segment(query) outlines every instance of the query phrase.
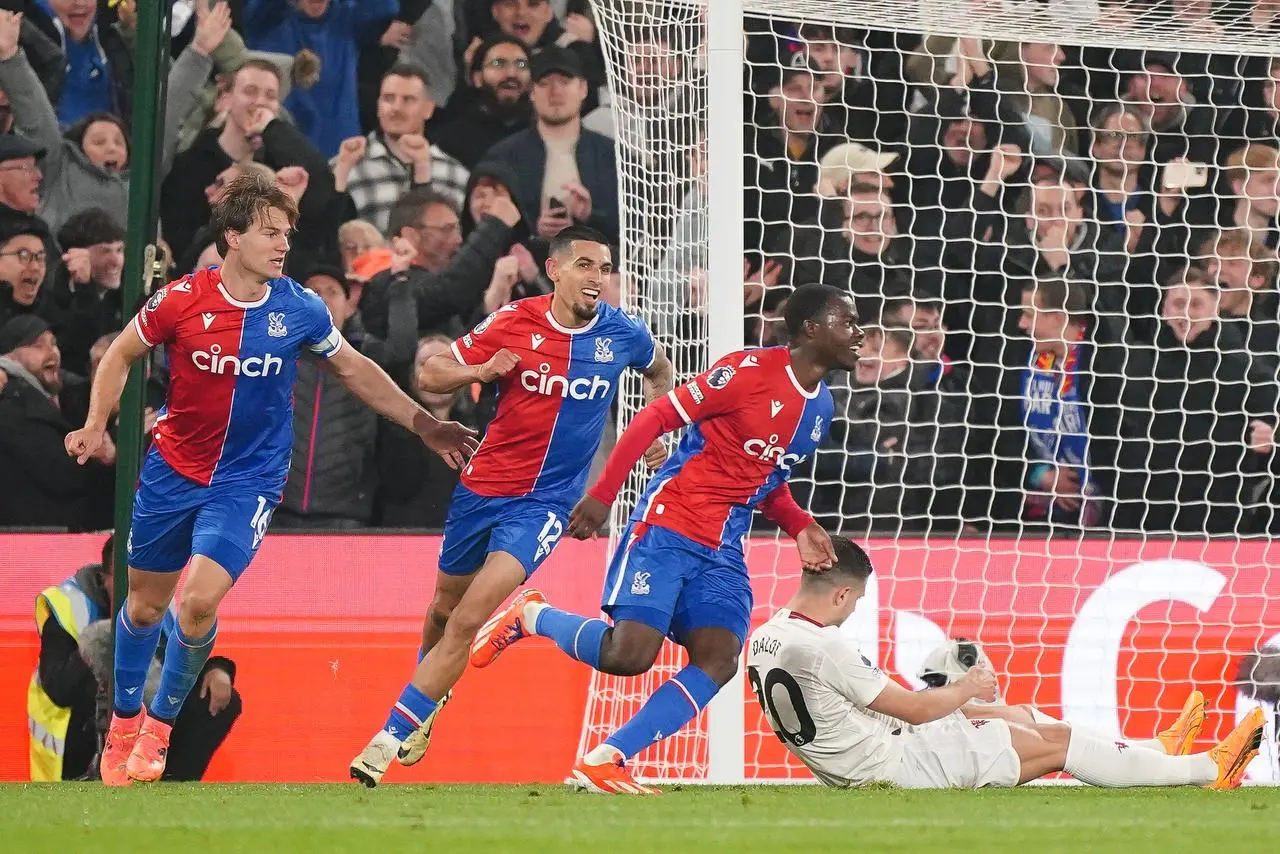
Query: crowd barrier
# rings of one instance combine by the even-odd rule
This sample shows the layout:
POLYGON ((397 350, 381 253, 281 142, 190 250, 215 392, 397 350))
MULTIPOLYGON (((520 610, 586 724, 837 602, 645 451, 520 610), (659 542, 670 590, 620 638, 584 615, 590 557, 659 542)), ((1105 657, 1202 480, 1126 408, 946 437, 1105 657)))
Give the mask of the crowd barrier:
MULTIPOLYGON (((1145 737, 1176 711, 1192 682, 1206 692, 1210 711, 1202 746, 1226 732, 1248 703, 1234 681, 1241 657, 1268 642, 1280 645, 1280 546, 1258 541, 885 540, 868 544, 877 568, 875 581, 847 630, 859 639, 865 653, 910 687, 922 656, 947 635, 981 639, 1001 675, 1006 699, 1135 737, 1145 737)), ((235 659, 245 712, 206 777, 218 781, 335 781, 345 779, 347 762, 380 724, 413 667, 423 608, 431 597, 440 539, 436 535, 269 535, 254 565, 223 605, 217 652, 235 659)), ((560 782, 574 759, 583 721, 589 672, 543 640, 517 645, 489 670, 467 672, 440 723, 427 761, 391 774, 399 782, 560 782)), ((25 692, 39 650, 33 617, 33 596, 98 557, 103 537, 90 535, 0 534, 0 782, 28 779, 25 692)), ((597 608, 607 552, 604 540, 562 542, 535 578, 538 586, 561 607, 592 614, 597 608)), ((758 623, 786 601, 796 585, 792 546, 759 539, 748 548, 758 623)), ((759 778, 794 777, 801 774, 749 706, 746 757, 759 778)), ((1249 774, 1254 782, 1277 782, 1274 731, 1249 774)))

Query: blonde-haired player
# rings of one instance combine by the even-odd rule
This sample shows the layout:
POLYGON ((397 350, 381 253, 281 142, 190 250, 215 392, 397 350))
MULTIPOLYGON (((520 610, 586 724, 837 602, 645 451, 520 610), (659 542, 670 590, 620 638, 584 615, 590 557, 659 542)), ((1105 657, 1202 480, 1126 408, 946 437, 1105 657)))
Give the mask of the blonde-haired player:
MULTIPOLYGON (((788 604, 752 634, 748 644, 748 676, 768 722, 785 745, 827 786, 847 787, 885 780, 906 788, 951 788, 1012 787, 1061 770, 1090 785, 1109 787, 1198 785, 1216 789, 1236 788, 1260 746, 1265 721, 1257 707, 1222 742, 1204 754, 1169 755, 1164 741, 1135 742, 1100 736, 1018 706, 970 706, 971 701, 991 702, 996 696, 996 678, 987 666, 972 666, 953 683, 917 693, 905 690, 872 664, 839 628, 853 612, 873 567, 862 549, 844 537, 832 536, 836 562, 828 571, 803 573, 800 588, 788 604)), ((1176 726, 1178 754, 1189 748, 1200 726, 1191 702, 1176 726)))

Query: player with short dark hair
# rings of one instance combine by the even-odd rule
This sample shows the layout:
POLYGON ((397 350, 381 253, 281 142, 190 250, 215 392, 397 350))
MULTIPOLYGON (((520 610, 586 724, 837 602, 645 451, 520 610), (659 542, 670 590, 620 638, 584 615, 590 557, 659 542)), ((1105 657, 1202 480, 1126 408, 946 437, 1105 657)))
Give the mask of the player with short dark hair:
POLYGON ((297 209, 290 197, 264 178, 250 174, 233 181, 212 217, 225 266, 200 270, 157 290, 109 347, 97 370, 85 426, 66 437, 66 450, 83 465, 104 441, 106 421, 118 402, 131 365, 157 346, 165 345, 172 372, 167 404, 157 417, 152 446, 141 469, 128 538, 129 592, 116 624, 113 715, 101 761, 102 780, 110 786, 158 780, 163 774, 172 724, 209 656, 216 636, 216 609, 257 552, 284 489, 292 446, 293 391, 297 361, 304 353, 320 359, 353 394, 383 415, 415 433, 457 468, 476 446, 474 432, 456 422, 440 422, 405 394, 380 368, 345 343, 322 300, 282 273, 297 209), (184 567, 189 565, 175 628, 167 643, 160 688, 146 713, 142 709, 142 687, 159 639, 161 623, 184 567))
MULTIPOLYGON (((570 520, 570 510, 582 491, 623 373, 629 367, 642 371, 649 400, 668 394, 673 367, 643 322, 601 301, 601 290, 614 265, 605 236, 586 226, 569 226, 552 239, 545 272, 554 284, 554 293, 506 304, 452 344, 452 352, 435 355, 420 368, 419 381, 428 392, 447 393, 476 382, 499 382, 498 408, 480 449, 462 474, 446 519, 435 594, 425 619, 418 667, 380 731, 351 763, 350 775, 371 787, 378 783, 394 758, 409 766, 419 760, 427 748, 435 719, 464 670, 474 638, 500 605, 533 574, 552 551, 570 520)), ((667 455, 656 434, 642 450, 650 467, 657 467, 667 455)))
POLYGON ((1154 739, 1139 741, 1120 739, 1058 721, 1029 706, 976 705, 996 699, 996 679, 989 667, 977 662, 951 683, 915 693, 902 688, 864 656, 841 627, 851 617, 873 570, 867 553, 844 537, 833 536, 835 563, 825 573, 804 572, 800 588, 786 606, 753 633, 748 646, 748 678, 767 721, 779 739, 827 786, 850 787, 884 780, 905 788, 956 788, 1011 787, 1063 770, 1082 782, 1102 787, 1201 785, 1217 789, 1236 788, 1259 748, 1265 723, 1261 708, 1255 707, 1226 739, 1205 754, 1188 754, 1204 721, 1204 696, 1195 691, 1174 725, 1154 739))
POLYGON ((786 483, 794 467, 812 455, 826 434, 835 408, 823 379, 831 370, 854 368, 863 338, 853 302, 846 292, 824 285, 805 285, 792 292, 784 313, 791 346, 739 351, 724 357, 705 373, 643 409, 625 430, 598 480, 573 510, 568 532, 582 539, 598 530, 633 464, 656 437, 689 425, 675 454, 653 477, 633 512, 607 574, 602 608, 614 625, 551 608, 538 590, 526 590, 476 643, 471 663, 485 667, 512 643, 533 634, 551 637, 565 653, 605 673, 634 676, 650 669, 667 635, 686 648, 691 663, 658 689, 634 718, 576 762, 572 778, 583 788, 602 793, 651 793, 631 777, 624 762, 651 744, 677 732, 696 715, 735 674, 749 627, 752 597, 742 546, 757 507, 796 540, 804 566, 824 569, 835 559, 827 535, 793 499, 786 483))

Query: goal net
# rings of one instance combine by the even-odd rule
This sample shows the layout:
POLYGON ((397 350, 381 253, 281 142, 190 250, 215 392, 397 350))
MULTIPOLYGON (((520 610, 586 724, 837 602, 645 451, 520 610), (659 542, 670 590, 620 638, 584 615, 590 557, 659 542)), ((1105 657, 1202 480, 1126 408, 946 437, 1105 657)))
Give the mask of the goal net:
MULTIPOLYGON (((608 66, 622 193, 624 301, 644 316, 670 352, 680 382, 733 348, 785 344, 779 315, 793 286, 820 281, 852 294, 869 338, 856 372, 831 378, 838 419, 820 452, 796 469, 792 490, 826 527, 867 545, 877 570, 866 599, 844 630, 890 676, 915 689, 923 657, 951 637, 979 640, 999 673, 1004 698, 1132 738, 1166 727, 1193 686, 1209 698, 1203 749, 1259 701, 1274 714, 1280 643, 1280 547, 1273 545, 1280 312, 1276 291, 1280 148, 1280 2, 908 0, 868 3, 803 0, 595 0, 594 11, 608 66)), ((767 724, 746 679, 738 679, 688 729, 647 749, 634 762, 645 779, 717 782, 808 779, 767 724)), ((684 664, 682 650, 668 643, 657 668, 640 678, 593 677, 581 746, 599 744, 684 664)), ((757 625, 788 601, 799 574, 793 544, 759 517, 747 546, 757 625)), ((1260 783, 1277 779, 1274 729, 1249 778, 1260 783)), ((637 471, 614 512, 615 539, 645 480, 637 471)), ((620 427, 644 404, 639 382, 623 388, 620 427)), ((784 730, 795 711, 776 698, 784 730)))

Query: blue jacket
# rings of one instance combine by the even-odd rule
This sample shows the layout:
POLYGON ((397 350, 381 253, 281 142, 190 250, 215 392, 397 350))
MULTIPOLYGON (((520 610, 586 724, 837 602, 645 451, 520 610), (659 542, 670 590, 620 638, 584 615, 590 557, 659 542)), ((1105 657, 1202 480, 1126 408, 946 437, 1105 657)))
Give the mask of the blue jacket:
MULTIPOLYGON (((585 224, 603 232, 613 243, 619 240, 618 175, 613 141, 601 134, 583 128, 576 149, 576 160, 581 182, 592 195, 592 215, 585 224)), ((542 186, 546 165, 546 147, 535 128, 530 128, 508 137, 492 147, 483 159, 499 161, 510 167, 516 175, 517 185, 512 188, 517 195, 516 202, 531 233, 535 233, 542 204, 542 186)))
POLYGON ((294 85, 284 105, 294 117, 296 124, 327 159, 336 154, 343 139, 361 134, 357 89, 357 67, 360 43, 377 38, 399 9, 398 0, 333 0, 324 14, 315 20, 303 14, 286 0, 245 0, 243 11, 243 28, 246 44, 251 49, 295 55, 304 48, 312 50, 321 60, 320 79, 312 88, 304 90, 294 85))

